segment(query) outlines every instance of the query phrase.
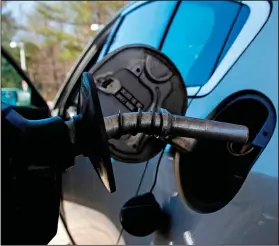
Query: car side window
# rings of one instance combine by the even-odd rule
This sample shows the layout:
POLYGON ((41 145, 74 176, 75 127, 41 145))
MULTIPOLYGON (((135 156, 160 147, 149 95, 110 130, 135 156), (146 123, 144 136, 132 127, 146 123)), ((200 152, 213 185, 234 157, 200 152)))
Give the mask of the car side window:
POLYGON ((225 54, 223 51, 227 52, 230 47, 245 23, 249 15, 249 11, 242 12, 241 18, 238 19, 239 14, 244 6, 240 3, 229 1, 182 1, 170 26, 170 27, 162 47, 162 51, 173 61, 180 71, 187 86, 191 87, 204 85, 212 75, 218 63, 220 63, 220 58, 223 58, 225 54), (233 28, 236 22, 236 28, 233 28), (233 29, 233 35, 230 35, 233 29))
POLYGON ((1 58, 1 100, 6 103, 13 106, 30 106, 31 104, 31 93, 29 88, 27 84, 11 63, 2 55, 1 58))
POLYGON ((111 52, 116 49, 122 46, 129 44, 144 44, 149 45, 155 48, 159 48, 161 41, 170 20, 173 12, 177 3, 176 1, 155 1, 153 2, 149 2, 137 8, 126 14, 121 22, 119 27, 113 39, 108 52, 111 52))

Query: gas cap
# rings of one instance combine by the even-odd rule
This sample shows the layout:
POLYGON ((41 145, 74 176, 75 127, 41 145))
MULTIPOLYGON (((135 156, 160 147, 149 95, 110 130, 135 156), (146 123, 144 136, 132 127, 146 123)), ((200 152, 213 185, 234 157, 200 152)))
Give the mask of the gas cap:
POLYGON ((142 237, 146 236, 152 233, 160 228, 163 224, 165 216, 154 196, 152 193, 145 193, 147 194, 140 195, 132 198, 125 203, 122 208, 120 212, 120 221, 123 227, 123 229, 133 236, 142 237))

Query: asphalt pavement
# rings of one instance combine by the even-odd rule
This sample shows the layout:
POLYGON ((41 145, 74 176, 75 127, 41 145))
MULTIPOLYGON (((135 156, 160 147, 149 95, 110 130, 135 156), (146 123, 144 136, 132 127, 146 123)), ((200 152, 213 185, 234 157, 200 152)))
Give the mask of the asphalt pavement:
MULTIPOLYGON (((68 227, 77 245, 115 245, 117 241, 119 236, 119 232, 112 222, 103 214, 98 211, 68 201, 64 201, 64 208, 66 216, 68 227)), ((72 244, 67 234, 61 219, 59 219, 58 230, 56 235, 48 245, 67 245, 72 244)), ((124 245, 125 243, 122 237, 119 242, 119 245, 124 245)))

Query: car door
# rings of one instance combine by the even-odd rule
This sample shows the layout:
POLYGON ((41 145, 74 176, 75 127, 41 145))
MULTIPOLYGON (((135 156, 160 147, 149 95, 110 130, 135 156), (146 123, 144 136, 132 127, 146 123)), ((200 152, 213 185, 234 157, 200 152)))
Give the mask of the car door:
MULTIPOLYGON (((215 74, 203 87, 189 105, 186 115, 195 118, 211 118, 220 108, 224 112, 228 109, 225 105, 230 104, 235 113, 231 111, 226 120, 235 120, 241 124, 248 124, 252 135, 256 136, 254 141, 259 143, 261 150, 251 162, 246 159, 255 149, 251 152, 236 156, 233 162, 234 154, 228 144, 222 151, 217 147, 217 143, 209 142, 203 151, 199 148, 196 153, 183 155, 177 152, 175 156, 170 153, 166 154, 160 166, 157 185, 153 192, 165 212, 169 215, 170 223, 168 230, 164 233, 160 232, 155 232, 152 244, 175 245, 175 244, 198 245, 215 244, 219 245, 232 244, 278 244, 278 119, 278 2, 263 1, 259 2, 242 1, 248 8, 248 17, 239 35, 220 63, 215 74), (269 128, 264 123, 258 130, 255 126, 261 121, 261 114, 265 110, 264 121, 268 122, 269 128), (223 67, 227 67, 226 73, 221 72, 223 67), (246 116, 251 122, 244 123, 246 116), (229 154, 223 160, 224 153, 229 154), (233 178, 233 173, 237 174, 237 178, 233 178), (252 108, 247 108, 248 103, 252 108)), ((152 183, 155 167, 146 172, 141 192, 147 192, 152 183)))
MULTIPOLYGON (((175 1, 167 2, 157 1, 135 2, 122 11, 113 24, 106 31, 106 40, 100 47, 99 53, 92 60, 92 48, 87 50, 85 55, 86 59, 79 60, 85 64, 76 66, 75 79, 69 80, 64 89, 64 96, 60 96, 55 109, 63 117, 67 117, 68 113, 76 103, 79 77, 82 71, 90 71, 94 63, 113 50, 126 44, 143 43, 159 49, 170 57, 176 64, 184 78, 189 96, 189 103, 210 80, 212 76, 219 68, 223 59, 227 54, 245 24, 249 14, 249 9, 239 3, 232 1, 189 1, 185 2, 175 1), (172 45, 176 43, 186 45, 172 45), (143 15, 146 21, 142 21, 143 15)), ((67 221, 70 229, 78 243, 95 243, 92 239, 99 228, 91 229, 90 224, 102 224, 95 221, 94 216, 85 218, 77 223, 77 217, 79 212, 84 214, 88 207, 92 211, 101 212, 102 216, 112 223, 114 231, 122 232, 114 243, 149 243, 152 237, 136 238, 122 231, 119 221, 119 211, 124 202, 137 193, 139 189, 143 191, 151 187, 153 180, 153 176, 158 157, 150 161, 147 168, 147 163, 135 164, 126 164, 114 161, 113 166, 116 178, 117 190, 115 194, 109 194, 100 183, 89 163, 85 158, 79 156, 74 167, 64 175, 64 195, 66 200, 85 206, 85 208, 75 206, 75 217, 71 212, 70 205, 66 206, 67 221), (75 224, 84 229, 91 238, 82 238, 80 230, 75 224), (140 185, 143 178, 145 181, 141 189, 140 185)), ((221 70, 225 74, 231 66, 227 66, 221 70)), ((108 230, 102 232, 109 234, 108 230)))
POLYGON ((28 76, 20 67, 12 56, 1 46, 1 95, 2 101, 10 105, 19 113, 26 118, 34 120, 48 118, 50 115, 50 111, 48 106, 46 102, 34 86, 32 82, 28 76))

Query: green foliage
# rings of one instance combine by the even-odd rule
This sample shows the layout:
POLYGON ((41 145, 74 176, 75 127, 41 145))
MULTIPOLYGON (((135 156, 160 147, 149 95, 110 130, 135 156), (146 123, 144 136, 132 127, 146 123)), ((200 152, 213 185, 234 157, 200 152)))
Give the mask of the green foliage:
POLYGON ((9 45, 10 41, 10 38, 13 37, 16 31, 16 23, 14 19, 12 17, 11 13, 7 11, 1 13, 1 23, 2 45, 9 45))
MULTIPOLYGON (((7 50, 15 57, 19 57, 19 51, 14 49, 11 49, 9 43, 10 45, 10 42, 16 33, 19 27, 12 15, 10 11, 5 11, 5 7, 7 3, 6 1, 2 1, 1 4, 2 4, 1 21, 1 45, 7 50)), ((18 61, 20 60, 18 59, 17 59, 18 61)))
MULTIPOLYGON (((97 33, 90 29, 91 24, 95 23, 103 25, 124 5, 124 1, 36 1, 33 8, 24 14, 26 21, 24 25, 15 21, 10 12, 1 12, 2 22, 2 44, 18 62, 20 57, 18 48, 11 49, 9 46, 10 41, 17 35, 17 40, 24 42, 25 48, 27 67, 28 72, 35 85, 40 88, 42 92, 50 101, 65 78, 71 67, 87 44, 97 33), (21 31, 19 36, 18 31, 21 31)), ((3 1, 6 6, 11 3, 3 1)))

